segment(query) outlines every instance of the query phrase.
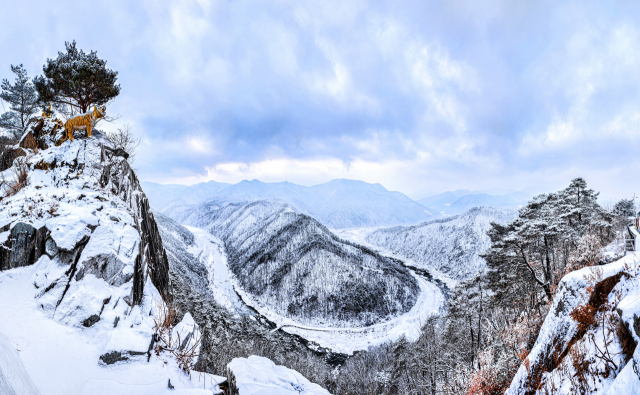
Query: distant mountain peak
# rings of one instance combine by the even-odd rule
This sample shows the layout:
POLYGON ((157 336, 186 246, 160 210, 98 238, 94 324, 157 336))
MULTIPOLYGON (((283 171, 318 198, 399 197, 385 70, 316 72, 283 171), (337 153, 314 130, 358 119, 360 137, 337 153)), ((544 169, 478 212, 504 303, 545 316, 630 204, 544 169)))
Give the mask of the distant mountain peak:
POLYGON ((427 208, 399 192, 389 191, 379 183, 373 184, 358 180, 342 179, 335 179, 323 184, 307 187, 288 182, 268 183, 255 179, 245 180, 233 185, 216 184, 216 190, 207 194, 200 183, 187 188, 171 192, 177 197, 171 202, 167 202, 168 191, 163 191, 155 185, 147 193, 152 204, 161 211, 169 212, 173 207, 197 204, 210 200, 237 202, 243 202, 267 199, 280 199, 287 202, 300 211, 309 214, 330 228, 348 228, 378 226, 390 226, 402 224, 414 224, 441 217, 438 213, 427 208))

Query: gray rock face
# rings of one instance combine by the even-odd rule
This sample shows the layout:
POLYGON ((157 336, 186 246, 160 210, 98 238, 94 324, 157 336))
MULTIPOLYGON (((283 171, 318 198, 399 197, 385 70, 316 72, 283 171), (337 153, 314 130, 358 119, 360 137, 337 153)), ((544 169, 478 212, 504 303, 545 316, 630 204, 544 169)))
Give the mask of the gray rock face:
POLYGON ((5 148, 0 154, 0 171, 4 171, 8 169, 12 166, 15 159, 22 156, 26 156, 26 153, 24 149, 17 147, 10 147, 5 148))
POLYGON ((116 255, 111 253, 112 254, 101 254, 92 257, 84 261, 84 267, 78 273, 80 278, 87 274, 92 274, 99 278, 101 278, 111 285, 117 287, 129 281, 132 275, 124 276, 122 272, 125 265, 116 255))
POLYGON ((137 305, 141 303, 144 285, 144 273, 149 273, 151 280, 165 302, 170 303, 173 299, 171 281, 169 275, 169 263, 155 219, 151 211, 148 199, 142 190, 137 176, 126 160, 114 154, 113 151, 104 146, 101 153, 102 171, 100 179, 100 185, 129 204, 134 213, 134 218, 136 222, 136 227, 140 235, 139 253, 135 263, 133 281, 133 304, 137 305))
POLYGON ((44 227, 36 229, 30 224, 19 222, 11 229, 10 236, 0 248, 0 270, 6 270, 18 267, 29 266, 36 262, 44 252, 47 234, 47 229, 44 227))

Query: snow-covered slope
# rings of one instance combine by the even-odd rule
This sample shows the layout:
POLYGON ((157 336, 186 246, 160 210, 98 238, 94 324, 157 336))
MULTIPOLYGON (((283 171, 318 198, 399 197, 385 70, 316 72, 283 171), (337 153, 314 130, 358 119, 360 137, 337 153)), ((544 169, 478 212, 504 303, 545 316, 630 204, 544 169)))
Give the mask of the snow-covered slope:
POLYGON ((222 183, 212 181, 205 183, 201 183, 190 186, 175 184, 161 184, 150 182, 141 182, 141 185, 145 192, 154 209, 162 211, 168 204, 179 205, 191 205, 200 203, 209 199, 219 191, 231 185, 227 183, 222 183))
POLYGON ((545 190, 540 187, 532 187, 517 191, 507 191, 493 190, 481 191, 459 190, 447 192, 418 200, 419 203, 432 210, 440 213, 444 215, 455 215, 460 214, 474 207, 485 206, 489 206, 499 208, 505 208, 516 209, 524 205, 537 194, 541 193, 545 190))
POLYGON ((191 380, 179 369, 176 361, 163 355, 153 356, 154 318, 158 316, 158 304, 172 301, 173 295, 167 259, 154 218, 134 173, 124 158, 118 155, 97 130, 92 138, 78 138, 56 147, 54 137, 40 130, 34 137, 41 149, 21 147, 22 153, 2 175, 15 187, 3 189, 0 216, 0 329, 20 353, 26 370, 42 394, 164 393, 168 378, 181 393, 199 393, 204 381, 191 380))
POLYGON ((175 212, 171 215, 178 221, 188 225, 207 229, 223 241, 227 255, 228 265, 238 285, 257 303, 302 324, 325 325, 336 327, 369 325, 389 319, 410 310, 415 303, 420 290, 416 279, 401 265, 366 248, 341 240, 313 218, 299 213, 293 207, 282 201, 269 200, 245 203, 209 202, 183 212, 175 212))
POLYGON ((329 392, 318 385, 310 382, 299 373, 295 371, 282 366, 275 365, 272 361, 266 358, 253 355, 247 358, 238 358, 234 359, 228 364, 229 380, 230 388, 238 393, 238 395, 330 395, 329 392))
POLYGON ((490 226, 490 222, 504 223, 514 219, 516 211, 505 210, 488 207, 478 207, 470 210, 464 214, 445 219, 437 220, 414 226, 404 226, 380 229, 367 235, 365 240, 373 245, 381 247, 397 256, 410 260, 418 267, 435 270, 457 280, 465 279, 476 273, 478 269, 483 268, 486 264, 479 254, 485 251, 490 245, 490 241, 486 233, 490 226))
MULTIPOLYGON (((381 184, 369 184, 361 181, 338 179, 324 184, 308 187, 298 185, 287 182, 275 183, 264 183, 257 180, 242 182, 222 189, 216 193, 209 195, 209 199, 232 202, 243 202, 270 199, 279 199, 287 202, 301 212, 312 216, 328 227, 333 229, 378 226, 390 226, 402 224, 413 224, 441 217, 437 213, 428 209, 399 192, 388 191, 381 184)), ((152 204, 157 207, 163 206, 163 211, 169 213, 174 210, 172 207, 184 205, 184 199, 165 204, 166 197, 158 197, 158 204, 154 200, 155 194, 150 197, 152 204)), ((167 197, 171 194, 169 186, 167 186, 167 197)), ((191 187, 192 189, 204 184, 199 184, 191 187)))
POLYGON ((640 339, 640 273, 639 256, 631 254, 613 263, 597 267, 589 267, 570 273, 562 279, 554 298, 552 306, 544 322, 535 345, 518 371, 506 393, 507 395, 526 394, 597 394, 623 395, 640 393, 640 376, 638 368, 640 361, 640 349, 637 345, 640 339))
POLYGON ((39 395, 40 393, 24 367, 20 356, 14 346, 4 334, 0 333, 0 394, 7 395, 39 395))
MULTIPOLYGON (((268 341, 270 345, 279 344, 275 348, 297 353, 296 359, 302 353, 311 351, 330 358, 329 351, 348 354, 403 337, 415 341, 420 334, 421 323, 429 316, 436 313, 443 302, 443 296, 438 287, 422 278, 418 278, 421 291, 415 304, 410 311, 390 321, 363 328, 341 328, 309 327, 279 315, 254 300, 235 283, 228 267, 223 242, 203 229, 182 226, 171 219, 159 214, 157 219, 171 265, 172 281, 177 302, 185 305, 184 309, 198 316, 202 325, 217 331, 209 337, 224 339, 233 338, 240 342, 246 335, 246 324, 269 329, 268 341), (235 329, 230 323, 238 316, 251 318, 235 329), (206 289, 203 271, 207 271, 210 290, 206 289), (262 319, 260 314, 281 329, 274 332, 272 324, 262 319), (298 335, 288 337, 284 332, 298 335), (251 303, 252 308, 248 307, 245 302, 251 303), (237 293, 243 294, 242 300, 237 293), (226 312, 233 312, 233 317, 226 312), (303 344, 299 339, 306 339, 303 344)), ((255 334, 249 337, 252 344, 261 335, 255 334)), ((217 364, 220 360, 220 356, 211 357, 217 364)), ((229 346, 223 346, 227 351, 224 356, 229 356, 229 346)))

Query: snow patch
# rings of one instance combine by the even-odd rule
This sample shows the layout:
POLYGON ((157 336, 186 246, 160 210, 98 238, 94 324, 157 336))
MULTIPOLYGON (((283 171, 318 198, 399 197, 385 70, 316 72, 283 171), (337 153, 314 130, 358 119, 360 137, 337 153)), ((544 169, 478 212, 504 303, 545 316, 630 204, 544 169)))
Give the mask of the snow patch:
POLYGON ((257 356, 251 356, 247 358, 235 358, 228 365, 228 369, 232 372, 235 377, 235 384, 240 395, 329 395, 331 394, 317 384, 312 383, 299 373, 295 371, 282 366, 275 365, 272 361, 266 358, 257 356))

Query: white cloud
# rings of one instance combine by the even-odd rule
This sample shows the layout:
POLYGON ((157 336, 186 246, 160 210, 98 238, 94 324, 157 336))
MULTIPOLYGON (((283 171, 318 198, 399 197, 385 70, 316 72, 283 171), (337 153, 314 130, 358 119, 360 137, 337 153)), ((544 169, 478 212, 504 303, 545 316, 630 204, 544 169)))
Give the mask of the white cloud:
POLYGON ((613 7, 593 1, 550 2, 445 2, 297 1, 195 0, 93 3, 81 4, 63 0, 53 3, 37 1, 20 4, 0 16, 0 52, 5 63, 0 65, 0 78, 10 78, 9 64, 24 63, 32 76, 41 72, 42 64, 75 37, 84 50, 96 49, 119 74, 123 93, 109 110, 133 126, 143 139, 137 164, 141 178, 159 181, 254 178, 314 183, 337 177, 358 178, 407 192, 491 186, 534 185, 538 179, 593 175, 604 188, 629 191, 618 170, 634 162, 640 147, 640 13, 631 3, 620 3, 613 7), (86 18, 92 12, 100 18, 86 18))

